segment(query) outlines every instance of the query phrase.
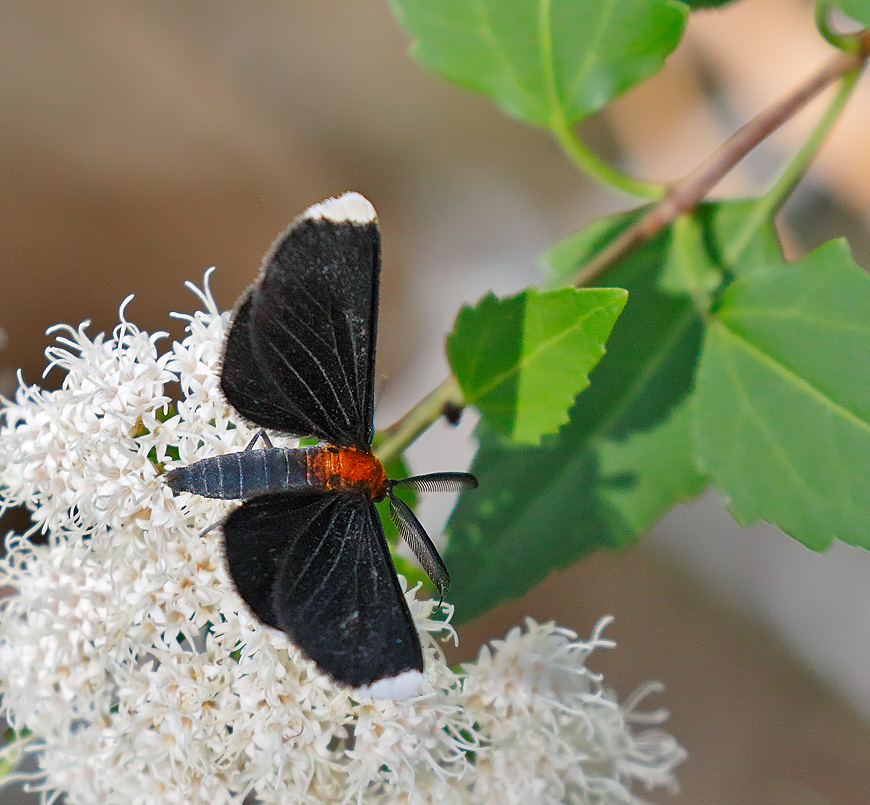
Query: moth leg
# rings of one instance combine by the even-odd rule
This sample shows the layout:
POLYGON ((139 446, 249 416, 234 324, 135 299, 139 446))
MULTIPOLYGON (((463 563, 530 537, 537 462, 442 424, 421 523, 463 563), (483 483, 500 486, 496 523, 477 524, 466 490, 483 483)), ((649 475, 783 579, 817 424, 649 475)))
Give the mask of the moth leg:
POLYGON ((212 530, 222 525, 223 521, 222 519, 211 524, 198 535, 201 538, 208 534, 212 530))
POLYGON ((244 450, 244 452, 250 451, 259 438, 261 438, 266 448, 272 448, 273 446, 265 430, 261 429, 254 436, 244 450))

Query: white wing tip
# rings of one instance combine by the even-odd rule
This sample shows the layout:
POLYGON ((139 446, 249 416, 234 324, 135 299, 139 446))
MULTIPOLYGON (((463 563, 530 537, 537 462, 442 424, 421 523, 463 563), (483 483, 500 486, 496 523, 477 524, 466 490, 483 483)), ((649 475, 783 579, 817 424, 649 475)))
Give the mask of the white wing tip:
POLYGON ((336 197, 332 197, 310 207, 299 217, 303 219, 325 219, 336 223, 349 222, 359 224, 367 224, 377 220, 377 214, 372 204, 361 194, 351 191, 336 197))
POLYGON ((405 699, 414 696, 418 693, 423 674, 417 670, 409 670, 392 677, 385 678, 355 689, 354 697, 369 697, 373 699, 405 699))

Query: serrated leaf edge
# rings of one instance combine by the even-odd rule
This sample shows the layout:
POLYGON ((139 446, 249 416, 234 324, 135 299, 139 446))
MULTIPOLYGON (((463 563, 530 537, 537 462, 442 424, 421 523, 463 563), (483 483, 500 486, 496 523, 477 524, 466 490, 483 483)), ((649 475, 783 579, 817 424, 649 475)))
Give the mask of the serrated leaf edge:
MULTIPOLYGON (((474 404, 512 377, 521 374, 522 370, 531 364, 542 351, 551 347, 568 336, 575 331, 582 328, 583 324, 593 315, 613 306, 613 301, 620 298, 616 294, 609 303, 603 303, 589 311, 573 325, 562 330, 555 336, 540 344, 538 348, 516 363, 511 370, 496 377, 486 386, 481 388, 474 397, 466 397, 467 402, 474 404)), ((543 294, 532 288, 525 292, 528 298, 542 298, 543 294)), ((604 346, 599 346, 600 356, 605 354, 604 346)), ((570 289, 559 289, 561 290, 547 293, 556 293, 570 289)), ((583 374, 588 379, 589 372, 583 374)), ((620 297, 624 303, 625 297, 620 297)), ((603 289, 589 289, 598 291, 603 289)), ((606 289, 610 290, 621 290, 619 289, 606 289)))

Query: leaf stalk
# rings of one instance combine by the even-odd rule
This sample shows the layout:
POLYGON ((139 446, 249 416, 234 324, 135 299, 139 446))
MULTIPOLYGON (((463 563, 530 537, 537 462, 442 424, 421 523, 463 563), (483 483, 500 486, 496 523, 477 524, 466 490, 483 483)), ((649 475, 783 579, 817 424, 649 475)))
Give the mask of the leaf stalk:
POLYGON ((643 181, 622 172, 609 165, 592 152, 578 136, 573 128, 561 114, 550 121, 550 130, 568 157, 577 168, 603 184, 607 184, 620 191, 633 195, 648 198, 659 199, 665 195, 667 188, 666 184, 643 181))

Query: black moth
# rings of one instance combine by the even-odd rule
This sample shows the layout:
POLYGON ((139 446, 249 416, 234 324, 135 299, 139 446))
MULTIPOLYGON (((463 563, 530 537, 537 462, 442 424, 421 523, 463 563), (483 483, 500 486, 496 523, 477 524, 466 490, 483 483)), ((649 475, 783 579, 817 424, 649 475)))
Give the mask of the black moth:
POLYGON ((380 263, 380 243, 375 210, 362 195, 350 192, 308 208, 277 240, 263 261, 260 276, 238 304, 224 350, 221 387, 228 401, 244 418, 263 428, 319 438, 320 445, 295 449, 275 448, 262 430, 243 452, 211 457, 167 473, 166 480, 173 491, 246 501, 227 516, 222 527, 227 567, 240 596, 263 623, 282 630, 326 674, 364 696, 399 699, 417 694, 424 664, 420 643, 394 569, 374 501, 389 498, 391 517, 442 595, 450 580, 442 559, 410 508, 393 494, 399 486, 450 491, 478 483, 467 473, 442 473, 390 481, 371 450, 374 408, 374 373, 380 263), (253 449, 259 437, 265 447, 253 449))

